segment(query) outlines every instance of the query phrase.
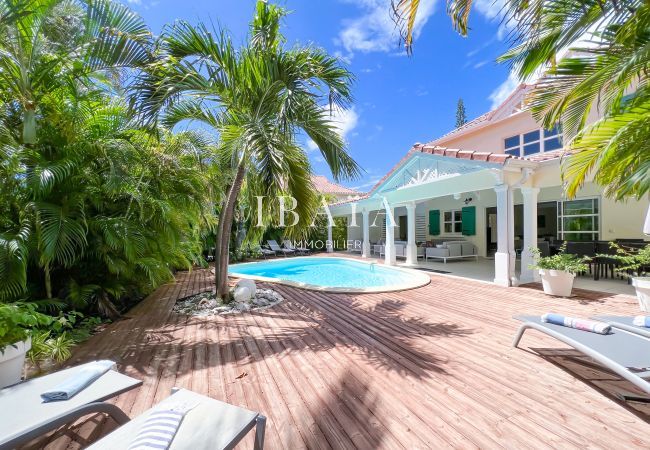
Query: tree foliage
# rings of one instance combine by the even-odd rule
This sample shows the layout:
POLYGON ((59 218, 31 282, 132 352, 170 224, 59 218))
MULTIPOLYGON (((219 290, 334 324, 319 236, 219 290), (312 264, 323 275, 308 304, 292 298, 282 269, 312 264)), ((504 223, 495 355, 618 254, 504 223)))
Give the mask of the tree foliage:
MULTIPOLYGON (((562 166, 567 195, 571 198, 590 179, 604 186, 606 195, 616 199, 641 198, 650 192, 650 92, 648 85, 648 65, 650 61, 650 3, 640 0, 538 0, 533 1, 507 0, 500 13, 510 29, 511 49, 499 59, 509 62, 521 80, 542 75, 528 99, 534 116, 549 128, 561 122, 565 141, 571 153, 562 166), (595 122, 589 122, 593 116, 599 117, 595 122)), ((412 44, 412 35, 419 2, 410 0, 393 0, 394 14, 408 49, 412 44)), ((473 0, 448 0, 447 8, 455 28, 463 35, 467 33, 467 23, 473 0)))
POLYGON ((297 200, 295 211, 299 217, 299 224, 286 230, 287 236, 305 236, 318 206, 318 197, 311 184, 311 169, 307 155, 298 142, 298 135, 303 132, 317 144, 335 179, 356 177, 360 169, 346 151, 345 144, 330 119, 331 108, 345 108, 352 100, 350 88, 353 77, 337 60, 321 49, 309 46, 286 47, 280 28, 286 10, 258 0, 247 43, 242 48, 236 48, 226 30, 213 30, 203 24, 193 25, 180 20, 164 30, 153 62, 134 88, 134 102, 147 121, 173 127, 186 120, 199 122, 217 132, 222 160, 228 162, 232 177, 227 180, 228 187, 220 211, 216 247, 216 270, 217 294, 222 297, 227 296, 227 271, 231 228, 241 191, 249 196, 245 201, 250 205, 256 205, 255 195, 273 200, 265 205, 266 217, 278 219, 278 196, 291 196, 297 200))
POLYGON ((152 49, 151 35, 141 19, 121 4, 106 1, 28 0, 3 0, 0 4, 0 179, 0 301, 45 299, 44 304, 97 310, 106 315, 117 315, 121 301, 137 298, 171 278, 173 271, 200 262, 202 233, 214 226, 214 203, 219 197, 218 165, 212 164, 217 146, 203 134, 190 131, 172 133, 162 127, 147 130, 138 124, 120 95, 126 78, 149 62, 152 49))
POLYGON ((459 128, 467 122, 466 110, 465 109, 464 103, 462 98, 459 98, 458 103, 457 101, 456 117, 455 128, 459 128))

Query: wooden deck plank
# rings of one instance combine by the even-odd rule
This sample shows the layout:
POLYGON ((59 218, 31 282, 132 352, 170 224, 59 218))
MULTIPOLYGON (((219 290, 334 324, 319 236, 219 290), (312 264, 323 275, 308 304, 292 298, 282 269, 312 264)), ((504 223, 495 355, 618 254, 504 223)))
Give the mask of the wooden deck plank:
MULTIPOLYGON (((432 284, 410 291, 359 295, 331 294, 276 285, 286 302, 265 311, 229 316, 188 318, 171 312, 176 299, 212 289, 212 275, 207 269, 177 274, 177 281, 161 287, 119 321, 74 350, 73 364, 99 358, 113 358, 127 374, 143 379, 143 387, 120 396, 115 403, 134 416, 167 396, 172 386, 183 386, 218 399, 264 413, 268 417, 267 448, 420 448, 443 447, 466 448, 525 447, 546 448, 647 448, 650 444, 650 423, 644 409, 616 401, 606 393, 634 389, 626 382, 539 333, 527 333, 521 350, 510 347, 511 339, 518 325, 511 317, 516 314, 554 311, 584 317, 600 314, 636 314, 637 306, 634 298, 576 290, 576 296, 565 300, 546 296, 535 285, 508 289, 489 284, 432 274, 432 284)), ((78 427, 79 440, 62 434, 47 448, 75 448, 112 427, 95 418, 78 427)), ((253 442, 248 436, 245 447, 253 442)))

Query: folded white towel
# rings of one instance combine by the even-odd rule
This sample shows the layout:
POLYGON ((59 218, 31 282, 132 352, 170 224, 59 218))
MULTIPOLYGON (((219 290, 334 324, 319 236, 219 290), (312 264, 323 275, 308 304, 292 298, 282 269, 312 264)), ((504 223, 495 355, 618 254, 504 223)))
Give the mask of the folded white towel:
POLYGON ((91 384, 108 371, 116 368, 116 362, 108 360, 101 360, 92 362, 75 372, 63 382, 51 389, 41 393, 41 398, 46 402, 68 400, 91 384))
POLYGON ((633 324, 636 326, 643 327, 650 327, 650 316, 635 316, 633 320, 633 324))

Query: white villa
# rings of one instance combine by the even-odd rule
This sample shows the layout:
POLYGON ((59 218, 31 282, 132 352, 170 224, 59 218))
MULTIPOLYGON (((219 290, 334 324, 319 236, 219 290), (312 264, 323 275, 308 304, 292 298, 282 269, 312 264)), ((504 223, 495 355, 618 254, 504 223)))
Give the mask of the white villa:
POLYGON ((566 156, 562 147, 562 134, 558 127, 551 130, 543 129, 524 106, 524 99, 531 86, 522 84, 497 108, 427 144, 416 144, 392 170, 365 195, 358 199, 339 202, 330 206, 332 216, 347 217, 348 239, 361 241, 362 255, 368 258, 379 243, 379 254, 387 264, 395 264, 398 258, 404 258, 406 264, 415 265, 428 251, 422 247, 436 248, 431 254, 444 254, 446 244, 461 241, 469 245, 457 250, 456 256, 494 257, 494 283, 509 286, 536 280, 536 274, 528 267, 533 258, 529 249, 544 242, 553 247, 564 241, 609 241, 617 239, 641 239, 649 200, 616 202, 604 196, 602 188, 588 181, 574 200, 564 198, 559 164, 566 156), (517 274, 515 260, 521 254, 521 270, 517 274))

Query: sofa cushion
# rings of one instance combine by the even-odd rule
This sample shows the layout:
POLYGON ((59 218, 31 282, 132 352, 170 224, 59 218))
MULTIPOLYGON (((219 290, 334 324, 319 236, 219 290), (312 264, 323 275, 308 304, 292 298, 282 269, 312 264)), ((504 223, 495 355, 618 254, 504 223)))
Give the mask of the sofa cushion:
POLYGON ((476 255, 476 246, 473 244, 469 242, 463 242, 461 245, 462 254, 463 256, 472 255, 476 255))

